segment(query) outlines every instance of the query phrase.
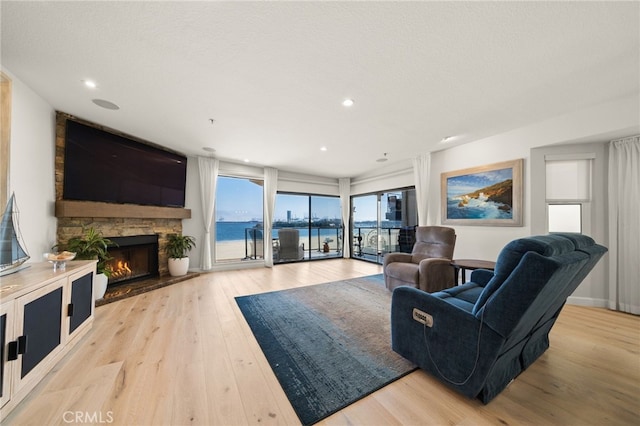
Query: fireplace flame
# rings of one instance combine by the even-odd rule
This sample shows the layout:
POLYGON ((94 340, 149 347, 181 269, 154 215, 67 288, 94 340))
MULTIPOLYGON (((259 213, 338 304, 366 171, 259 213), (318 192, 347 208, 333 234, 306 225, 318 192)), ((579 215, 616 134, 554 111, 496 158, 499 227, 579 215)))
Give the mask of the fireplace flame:
POLYGON ((123 278, 128 276, 131 275, 132 271, 129 266, 128 262, 120 260, 116 262, 116 263, 112 268, 112 278, 117 279, 123 278))

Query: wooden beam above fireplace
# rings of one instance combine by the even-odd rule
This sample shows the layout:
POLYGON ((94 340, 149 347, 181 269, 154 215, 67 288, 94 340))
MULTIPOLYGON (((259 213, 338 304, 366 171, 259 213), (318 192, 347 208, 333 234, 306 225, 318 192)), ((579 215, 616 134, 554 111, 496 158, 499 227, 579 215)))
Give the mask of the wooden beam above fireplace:
POLYGON ((100 202, 57 200, 55 206, 55 215, 59 218, 65 217, 70 218, 90 217, 97 218, 143 218, 166 219, 186 219, 191 218, 191 210, 182 208, 150 206, 127 204, 115 204, 100 202))

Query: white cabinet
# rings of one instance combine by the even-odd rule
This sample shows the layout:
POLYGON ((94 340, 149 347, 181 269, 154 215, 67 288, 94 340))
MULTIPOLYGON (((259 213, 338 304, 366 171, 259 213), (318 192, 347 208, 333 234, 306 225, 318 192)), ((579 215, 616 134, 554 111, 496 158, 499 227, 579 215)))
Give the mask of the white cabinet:
POLYGON ((3 301, 0 305, 0 341, 1 345, 0 350, 2 363, 0 367, 0 406, 3 406, 9 401, 11 393, 11 375, 8 370, 9 365, 7 364, 8 358, 8 343, 14 340, 14 336, 15 336, 13 324, 14 319, 13 310, 14 304, 12 300, 5 302, 3 301))
POLYGON ((27 269, 3 278, 0 284, 0 296, 2 300, 0 315, 2 330, 2 386, 0 419, 5 417, 39 382, 55 365, 62 357, 91 327, 94 313, 93 279, 96 261, 76 261, 68 263, 65 271, 54 271, 51 265, 47 263, 33 265, 27 269))
POLYGON ((16 394, 26 387, 33 388, 52 366, 56 356, 62 348, 64 336, 62 326, 64 319, 63 296, 67 279, 62 278, 16 299, 14 303, 15 321, 15 340, 9 343, 9 367, 13 368, 12 393, 16 394))

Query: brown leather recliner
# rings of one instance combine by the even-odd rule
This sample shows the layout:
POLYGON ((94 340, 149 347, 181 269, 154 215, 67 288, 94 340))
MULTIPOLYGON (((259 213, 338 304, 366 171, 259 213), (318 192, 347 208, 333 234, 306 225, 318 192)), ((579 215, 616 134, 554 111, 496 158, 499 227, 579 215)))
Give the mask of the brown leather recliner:
POLYGON ((430 293, 454 286, 454 269, 450 264, 453 258, 456 236, 454 228, 434 226, 416 227, 416 240, 411 254, 407 253, 389 253, 384 256, 383 269, 386 287, 391 291, 399 286, 411 286, 430 293))

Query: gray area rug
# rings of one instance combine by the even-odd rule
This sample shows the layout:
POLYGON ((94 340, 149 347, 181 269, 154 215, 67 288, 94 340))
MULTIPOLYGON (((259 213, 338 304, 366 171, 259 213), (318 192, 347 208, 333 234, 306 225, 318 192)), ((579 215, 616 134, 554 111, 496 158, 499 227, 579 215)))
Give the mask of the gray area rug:
POLYGON ((416 369, 414 365, 391 350, 390 343, 390 310, 391 294, 384 286, 382 274, 288 290, 238 297, 236 301, 299 418, 305 426, 315 423, 416 369))

